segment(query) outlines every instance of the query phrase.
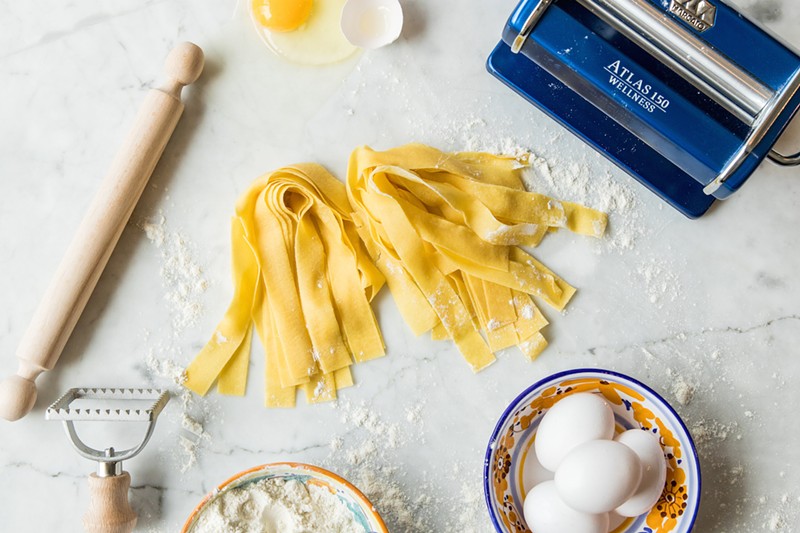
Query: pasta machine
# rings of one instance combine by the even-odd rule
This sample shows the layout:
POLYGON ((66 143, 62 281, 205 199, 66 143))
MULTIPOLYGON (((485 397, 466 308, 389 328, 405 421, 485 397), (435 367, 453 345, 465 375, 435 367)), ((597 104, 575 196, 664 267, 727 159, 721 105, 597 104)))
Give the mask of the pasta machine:
POLYGON ((721 0, 521 0, 509 18, 501 41, 488 58, 487 70, 573 132, 691 219, 702 216, 717 199, 725 199, 740 189, 765 158, 781 165, 800 165, 800 153, 784 156, 773 147, 800 107, 800 54, 721 0))

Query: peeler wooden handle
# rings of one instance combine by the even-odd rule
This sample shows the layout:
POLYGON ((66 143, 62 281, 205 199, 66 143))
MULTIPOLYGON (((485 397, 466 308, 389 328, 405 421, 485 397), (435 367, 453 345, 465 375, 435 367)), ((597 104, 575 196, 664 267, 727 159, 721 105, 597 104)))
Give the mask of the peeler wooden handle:
POLYGON ((160 157, 176 126, 184 108, 180 98, 182 88, 196 81, 203 69, 204 57, 201 48, 187 41, 173 49, 165 61, 166 83, 161 87, 149 91, 139 111, 132 129, 115 158, 66 252, 17 350, 19 365, 17 374, 0 383, 0 416, 8 420, 16 420, 26 415, 33 407, 37 394, 35 380, 39 374, 54 367, 109 259, 160 157))
POLYGON ((83 519, 84 527, 88 533, 129 533, 133 531, 137 521, 137 516, 130 506, 128 498, 128 493, 131 479, 127 471, 118 475, 107 477, 100 477, 93 472, 89 477, 90 501, 89 508, 83 519))

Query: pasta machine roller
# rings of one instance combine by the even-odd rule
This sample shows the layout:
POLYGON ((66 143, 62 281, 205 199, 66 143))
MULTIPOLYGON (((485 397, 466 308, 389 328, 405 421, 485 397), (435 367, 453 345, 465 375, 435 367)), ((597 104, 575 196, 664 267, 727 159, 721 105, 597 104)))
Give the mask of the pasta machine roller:
POLYGON ((724 199, 738 191, 765 158, 784 166, 800 164, 800 153, 784 156, 773 147, 800 107, 800 54, 721 0, 521 0, 509 18, 500 42, 486 63, 490 72, 602 153, 689 218, 701 217, 717 199, 724 199))

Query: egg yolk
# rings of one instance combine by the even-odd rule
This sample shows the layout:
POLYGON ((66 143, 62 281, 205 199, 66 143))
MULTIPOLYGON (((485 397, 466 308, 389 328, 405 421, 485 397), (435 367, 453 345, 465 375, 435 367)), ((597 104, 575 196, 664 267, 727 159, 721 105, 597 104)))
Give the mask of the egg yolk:
POLYGON ((271 31, 278 32, 290 32, 295 30, 305 23, 310 16, 313 0, 252 0, 252 9, 258 24, 271 31))

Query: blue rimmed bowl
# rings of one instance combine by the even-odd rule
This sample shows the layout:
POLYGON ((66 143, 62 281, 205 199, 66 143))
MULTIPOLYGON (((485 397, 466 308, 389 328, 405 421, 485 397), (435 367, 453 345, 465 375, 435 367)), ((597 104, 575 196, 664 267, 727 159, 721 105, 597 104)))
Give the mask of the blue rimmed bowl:
POLYGON ((579 369, 554 374, 534 384, 519 395, 504 412, 493 431, 486 454, 484 472, 484 487, 486 503, 492 521, 498 533, 530 533, 523 516, 523 503, 527 490, 523 483, 523 466, 529 453, 533 453, 533 445, 540 421, 549 408, 562 398, 580 392, 601 393, 611 405, 615 415, 618 433, 629 429, 640 428, 656 434, 659 438, 667 460, 667 479, 664 490, 659 500, 649 513, 633 518, 619 519, 612 533, 687 533, 692 530, 700 504, 701 482, 700 465, 695 447, 687 428, 673 408, 653 390, 633 378, 612 371, 595 369, 579 369))
POLYGON ((300 463, 283 462, 285 463, 274 463, 257 466, 237 474, 221 484, 198 504, 183 526, 182 533, 190 533, 210 503, 228 491, 245 487, 251 484, 267 479, 297 480, 306 485, 314 485, 325 488, 337 496, 353 515, 356 521, 367 531, 371 533, 388 533, 388 529, 370 501, 357 488, 341 477, 331 472, 316 466, 300 463))

